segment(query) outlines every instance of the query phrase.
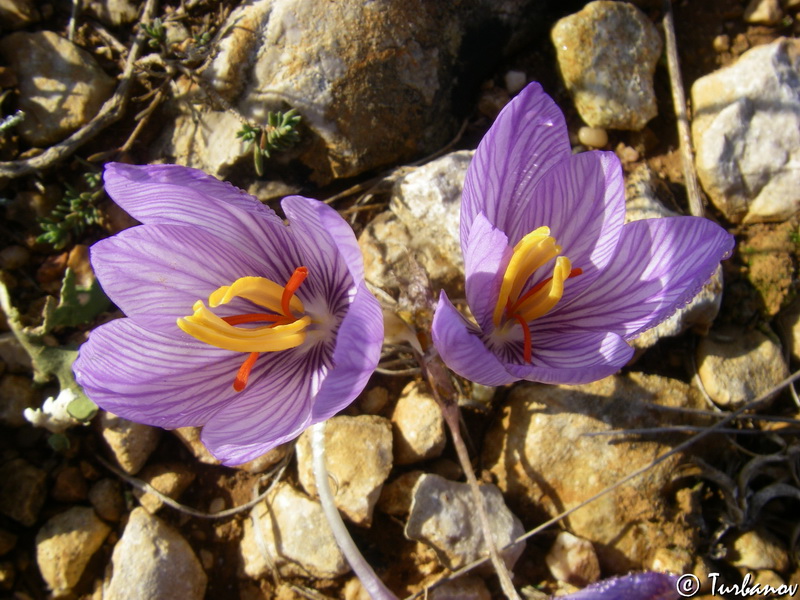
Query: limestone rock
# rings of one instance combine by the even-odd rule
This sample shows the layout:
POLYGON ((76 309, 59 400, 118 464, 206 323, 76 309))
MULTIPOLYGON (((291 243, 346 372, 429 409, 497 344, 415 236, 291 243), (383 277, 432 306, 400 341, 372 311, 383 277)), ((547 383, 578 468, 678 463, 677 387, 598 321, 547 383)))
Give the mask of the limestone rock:
MULTIPOLYGON (((364 415, 356 417, 337 416, 328 420, 325 425, 325 443, 326 465, 330 475, 337 484, 333 488, 335 504, 345 517, 357 525, 370 526, 375 505, 380 495, 382 487, 392 468, 392 435, 390 422, 383 417, 364 415)), ((317 493, 314 475, 310 432, 306 431, 300 437, 296 446, 299 480, 308 494, 315 497, 317 493)))
POLYGON ((0 54, 16 72, 20 93, 19 107, 27 116, 17 128, 23 138, 30 144, 43 147, 58 142, 93 118, 113 92, 115 81, 101 69, 90 54, 53 32, 41 31, 36 33, 18 32, 0 39, 0 54))
POLYGON ((598 580, 600 576, 600 568, 598 559, 591 542, 577 537, 566 531, 561 531, 558 535, 553 545, 546 556, 546 563, 551 573, 556 579, 579 587, 583 587, 598 580))
POLYGON ((424 472, 419 470, 414 470, 400 475, 395 479, 385 485, 382 490, 377 506, 379 510, 387 514, 400 517, 406 516, 409 512, 411 506, 413 490, 417 482, 424 472))
POLYGON ((697 350, 698 374, 706 391, 713 401, 720 406, 735 408, 767 391, 790 374, 780 346, 758 330, 743 331, 729 328, 714 331, 700 341, 697 350))
POLYGON ((772 535, 766 532, 753 530, 743 533, 732 542, 728 559, 732 565, 750 570, 761 570, 765 569, 777 571, 785 571, 791 565, 786 548, 772 535))
POLYGON ((616 129, 640 130, 658 113, 653 86, 653 74, 662 49, 662 43, 657 29, 638 8, 628 3, 599 0, 588 4, 580 12, 561 18, 552 29, 551 38, 556 49, 559 68, 563 79, 581 117, 589 126, 616 129))
MULTIPOLYGON (((195 478, 195 474, 185 465, 181 463, 149 465, 139 473, 138 477, 169 498, 177 500, 183 492, 192 482, 195 478)), ((151 514, 155 514, 163 505, 163 501, 156 495, 148 492, 146 493, 137 488, 133 493, 143 507, 151 514)))
POLYGON ((85 5, 86 12, 108 26, 117 27, 131 23, 137 20, 139 12, 139 6, 130 0, 90 0, 85 5))
POLYGON ((174 529, 142 508, 136 508, 130 514, 130 518, 112 556, 112 574, 103 591, 103 600, 146 600, 154 598, 180 598, 184 600, 202 600, 205 595, 207 576, 188 542, 174 529))
POLYGON ((425 268, 435 288, 444 288, 455 297, 463 296, 463 260, 461 255, 459 229, 460 199, 467 168, 473 156, 474 151, 457 151, 444 156, 412 171, 398 180, 393 189, 389 211, 379 216, 370 223, 358 240, 365 258, 365 276, 370 283, 388 291, 395 291, 404 285, 404 262, 409 252, 425 268))
POLYGON ((696 152, 696 165, 700 182, 713 202, 730 221, 756 222, 785 220, 800 209, 800 68, 800 40, 782 38, 770 44, 756 47, 743 54, 736 63, 698 79, 692 86, 693 119, 692 134, 696 152))
POLYGON ((480 577, 468 575, 444 583, 436 587, 426 594, 429 600, 491 600, 492 596, 487 587, 485 582, 480 577))
POLYGON ((391 416, 394 438, 393 445, 396 465, 406 465, 437 457, 442 453, 446 443, 444 419, 436 400, 418 382, 411 382, 403 390, 391 416))
MULTIPOLYGON (((723 286, 722 269, 718 268, 711 278, 688 304, 680 308, 671 316, 656 326, 630 341, 631 345, 640 351, 653 346, 662 337, 678 336, 688 330, 692 329, 700 333, 707 333, 718 313, 721 305, 723 286)), ((659 183, 663 186, 646 164, 635 169, 626 179, 626 222, 647 219, 677 216, 678 214, 664 205, 659 196, 659 183)))
POLYGON ((37 519, 46 497, 46 472, 21 458, 17 458, 6 462, 0 465, 0 512, 26 526, 32 526, 37 519))
POLYGON ((792 358, 800 362, 800 300, 796 300, 781 312, 777 321, 784 345, 788 348, 792 358))
POLYGON ((783 16, 779 0, 751 0, 745 10, 744 15, 745 22, 757 24, 774 25, 779 24, 783 16))
POLYGON ((56 597, 69 592, 79 581, 87 564, 93 555, 98 550, 112 529, 96 516, 91 508, 76 506, 49 519, 38 532, 36 538, 36 557, 38 566, 43 578, 56 597))
MULTIPOLYGON (((632 373, 626 376, 614 376, 589 384, 577 386, 558 386, 530 384, 513 387, 499 420, 488 432, 484 444, 483 464, 494 474, 511 507, 532 522, 538 522, 575 506, 667 451, 676 441, 665 435, 645 439, 584 435, 612 430, 663 426, 663 416, 649 407, 651 403, 681 407, 702 408, 705 404, 699 393, 680 381, 632 373)), ((673 510, 661 494, 683 457, 675 455, 647 471, 647 476, 636 478, 569 516, 566 524, 575 535, 592 542, 603 570, 608 574, 638 569, 657 548, 672 546, 693 549, 694 531, 673 510)), ((670 415, 671 424, 679 420, 670 415)))
POLYGON ((90 502, 99 516, 107 521, 116 522, 121 519, 125 507, 125 503, 122 494, 122 490, 119 481, 115 479, 105 478, 95 482, 89 490, 88 497, 90 502))
MULTIPOLYGON (((404 533, 408 539, 422 542, 434 549, 441 562, 448 568, 454 570, 486 555, 486 544, 472 495, 468 485, 447 480, 437 475, 425 474, 418 481, 414 489, 411 509, 404 533)), ((502 495, 495 485, 487 484, 480 487, 484 500, 494 540, 498 548, 502 548, 524 533, 522 523, 507 507, 502 495)), ((510 569, 524 550, 525 543, 521 542, 502 552, 503 559, 510 569)))
POLYGON ((328 578, 340 576, 348 572, 349 567, 336 542, 325 518, 321 505, 282 481, 265 500, 252 509, 251 517, 244 522, 244 534, 240 548, 245 574, 253 578, 260 578, 270 573, 270 562, 274 564, 284 576, 328 578), (254 521, 260 529, 254 530, 254 521))
POLYGON ((100 411, 99 417, 96 421, 102 436, 112 454, 122 469, 130 474, 136 474, 143 466, 158 444, 162 433, 161 429, 133 422, 104 411, 100 411))

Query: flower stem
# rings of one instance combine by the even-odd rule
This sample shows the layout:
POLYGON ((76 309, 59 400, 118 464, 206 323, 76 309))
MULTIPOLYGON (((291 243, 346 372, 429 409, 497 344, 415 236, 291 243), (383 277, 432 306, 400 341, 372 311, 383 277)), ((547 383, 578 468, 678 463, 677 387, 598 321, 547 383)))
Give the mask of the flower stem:
POLYGON ((384 585, 359 551, 343 522, 335 503, 328 479, 328 472, 326 467, 324 443, 325 439, 325 421, 311 427, 311 442, 313 461, 313 468, 317 490, 324 513, 338 545, 351 567, 365 589, 373 600, 399 600, 396 596, 384 585))

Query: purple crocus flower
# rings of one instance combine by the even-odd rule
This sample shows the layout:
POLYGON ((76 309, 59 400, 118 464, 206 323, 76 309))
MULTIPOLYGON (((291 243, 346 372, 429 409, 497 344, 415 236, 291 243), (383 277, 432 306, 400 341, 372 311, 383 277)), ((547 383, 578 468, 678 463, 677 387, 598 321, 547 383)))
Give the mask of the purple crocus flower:
POLYGON ((127 419, 161 427, 203 426, 201 441, 226 465, 246 462, 299 435, 307 427, 328 418, 347 406, 364 388, 379 359, 383 335, 381 308, 365 286, 361 253, 351 228, 333 209, 315 200, 292 195, 281 202, 289 223, 288 227, 274 212, 243 191, 196 170, 174 165, 142 166, 108 164, 104 176, 106 191, 125 210, 143 224, 96 243, 91 250, 92 265, 106 293, 127 316, 96 328, 81 349, 73 371, 89 397, 101 407, 127 419))
POLYGON ((694 588, 695 580, 687 580, 685 575, 681 578, 670 574, 654 572, 644 572, 606 579, 590 585, 580 591, 563 596, 556 597, 557 600, 677 600, 683 596, 690 596, 699 591, 699 581, 694 588), (678 590, 691 592, 681 594, 678 590), (679 585, 686 586, 679 589, 679 585))
POLYGON ((520 379, 557 384, 584 384, 610 375, 628 362, 634 350, 625 342, 661 322, 693 298, 733 247, 733 238, 719 226, 704 218, 686 217, 663 218, 625 223, 624 179, 618 159, 610 152, 571 153, 564 116, 549 96, 534 82, 507 105, 482 141, 467 172, 462 196, 460 235, 466 275, 466 297, 476 324, 461 315, 442 291, 434 317, 432 333, 435 346, 449 368, 465 378, 486 385, 504 385, 520 379))

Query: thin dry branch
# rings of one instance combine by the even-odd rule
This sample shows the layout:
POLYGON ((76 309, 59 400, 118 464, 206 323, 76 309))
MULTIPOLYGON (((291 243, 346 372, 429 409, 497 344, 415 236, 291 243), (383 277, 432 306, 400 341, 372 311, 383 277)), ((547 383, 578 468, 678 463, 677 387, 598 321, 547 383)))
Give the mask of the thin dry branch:
POLYGON ((665 33, 667 62, 679 135, 679 145, 690 213, 694 216, 704 216, 704 210, 694 164, 694 157, 684 89, 682 82, 674 26, 674 19, 670 0, 663 0, 664 12, 663 25, 665 33))
MULTIPOLYGON (((73 154, 79 148, 123 116, 134 77, 134 66, 145 44, 144 29, 140 28, 127 59, 120 82, 111 98, 106 101, 96 116, 88 123, 65 140, 52 146, 39 155, 31 158, 17 161, 0 162, 0 178, 15 178, 31 174, 49 167, 73 154)), ((157 9, 157 0, 147 0, 142 16, 141 24, 149 24, 154 17, 157 9)))

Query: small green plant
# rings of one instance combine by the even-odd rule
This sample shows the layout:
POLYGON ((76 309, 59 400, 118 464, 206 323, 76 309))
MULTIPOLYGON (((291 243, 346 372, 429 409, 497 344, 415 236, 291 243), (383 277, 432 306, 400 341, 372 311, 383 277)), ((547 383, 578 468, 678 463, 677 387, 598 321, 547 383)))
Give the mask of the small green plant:
POLYGON ((167 37, 167 33, 163 23, 160 18, 155 18, 151 24, 142 24, 143 31, 148 39, 148 45, 154 49, 162 48, 166 45, 167 37))
POLYGON ((43 233, 37 237, 37 241, 51 244, 57 250, 63 249, 76 237, 82 234, 86 227, 98 223, 99 215, 96 204, 103 194, 101 174, 92 172, 84 174, 84 178, 90 190, 80 193, 71 186, 67 185, 65 194, 60 202, 53 210, 49 217, 39 219, 39 223, 43 233))
POLYGON ((286 150, 299 141, 299 133, 297 127, 301 119, 294 108, 285 112, 269 112, 267 116, 267 126, 259 127, 247 124, 235 134, 247 144, 253 147, 254 164, 256 172, 259 176, 263 175, 263 157, 270 158, 272 152, 276 152, 286 150))

